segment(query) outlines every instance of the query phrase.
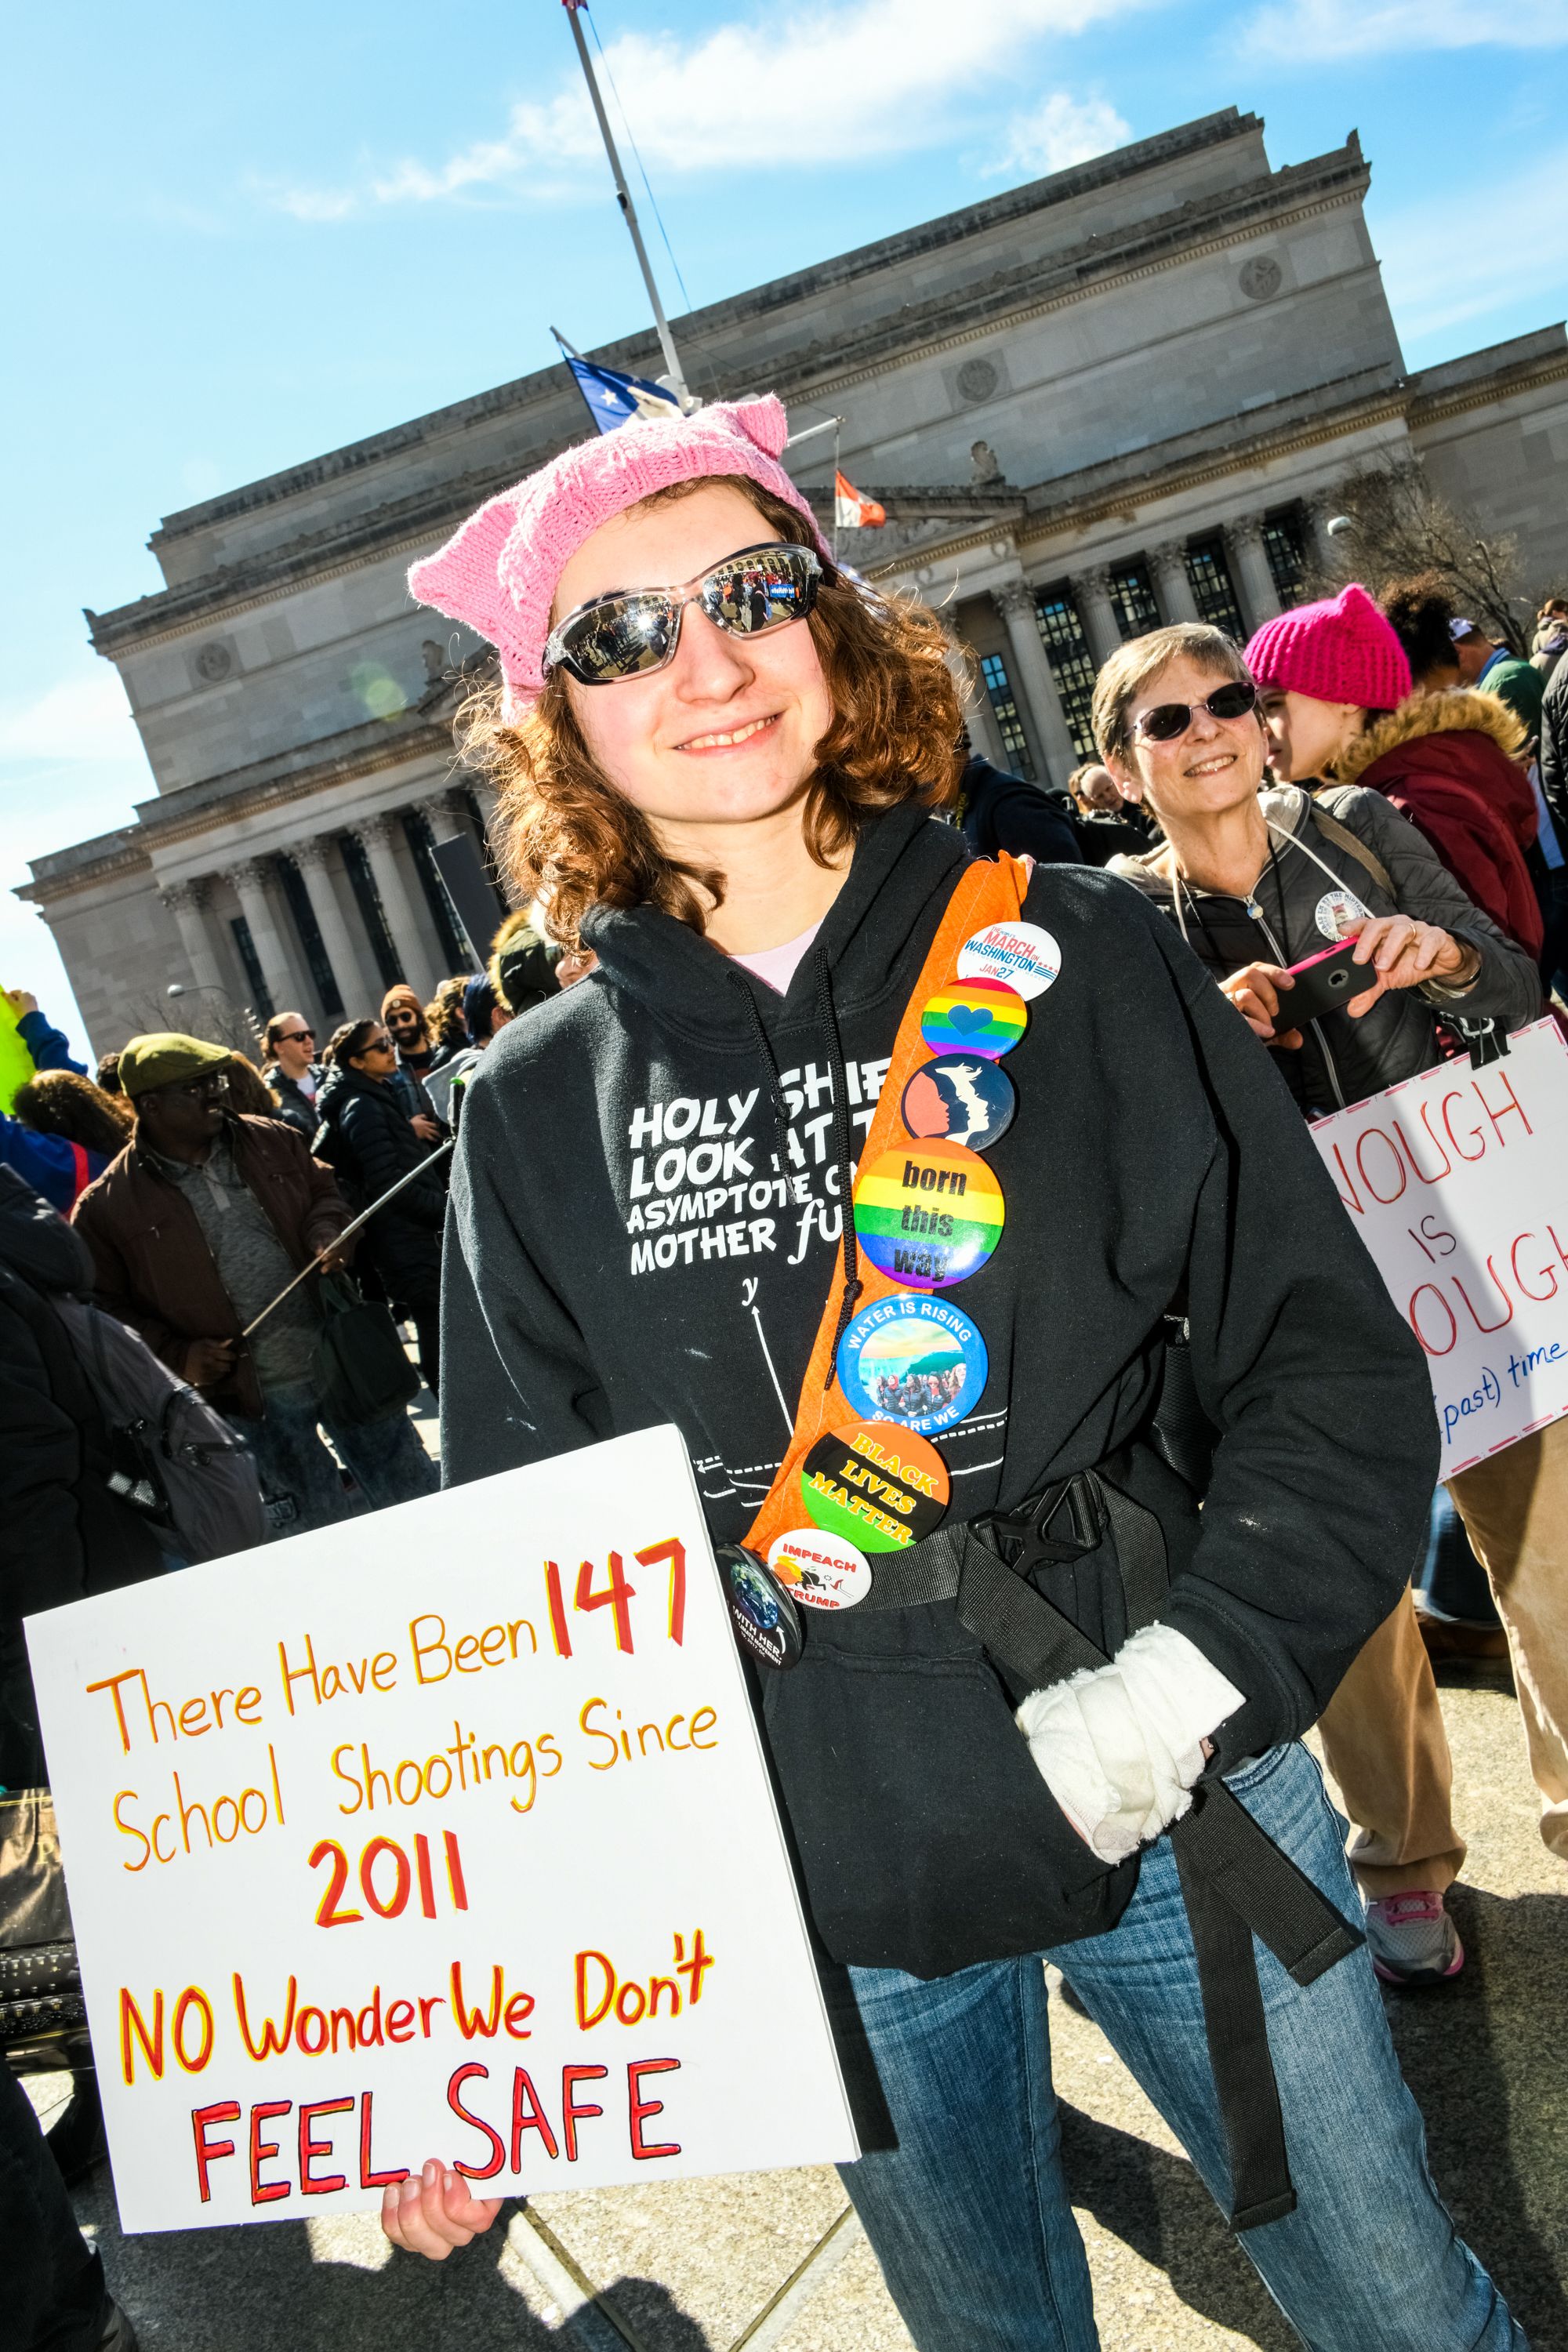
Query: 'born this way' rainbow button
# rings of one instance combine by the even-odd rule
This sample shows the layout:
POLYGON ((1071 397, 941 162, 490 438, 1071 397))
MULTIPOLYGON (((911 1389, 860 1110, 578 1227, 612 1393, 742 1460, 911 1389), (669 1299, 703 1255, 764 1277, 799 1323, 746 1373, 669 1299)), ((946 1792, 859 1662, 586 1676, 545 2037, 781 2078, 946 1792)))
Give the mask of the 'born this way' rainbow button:
POLYGON ((979 977, 953 981, 935 992, 927 1001, 921 1017, 921 1037, 935 1054, 961 1048, 993 1061, 1007 1054, 1021 1039, 1028 1020, 1027 1007, 1019 993, 1005 981, 979 977))
POLYGON ((973 1151, 955 1144, 927 1140, 886 1150, 862 1172, 853 1193, 853 1215, 856 1235, 868 1258, 879 1271, 914 1291, 935 1291, 967 1278, 988 1260, 1000 1238, 1005 1213, 1001 1186, 985 1162, 973 1151))

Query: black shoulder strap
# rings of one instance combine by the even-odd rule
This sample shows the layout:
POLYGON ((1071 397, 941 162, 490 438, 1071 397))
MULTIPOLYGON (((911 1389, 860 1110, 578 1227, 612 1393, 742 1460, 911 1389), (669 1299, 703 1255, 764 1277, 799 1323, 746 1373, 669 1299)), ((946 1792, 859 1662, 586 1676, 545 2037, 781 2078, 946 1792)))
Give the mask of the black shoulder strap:
MULTIPOLYGON (((1198 1783, 1190 1811, 1167 1832, 1177 1864, 1196 1959, 1209 2056, 1227 2149, 1232 2198, 1231 2224, 1238 2232, 1280 2218, 1296 2208, 1253 1943, 1255 1935, 1303 1987, 1364 1941, 1215 1776, 1198 1783)), ((879 1556, 867 1608, 915 1605, 955 1596, 959 1620, 1000 1664, 1034 1689, 1108 1663, 1104 1653, 1026 1579, 1034 1561, 1073 1549, 1072 1526, 1101 1512, 1114 1540, 1131 1628, 1154 1622, 1169 1589, 1164 1537, 1154 1514, 1095 1473, 1058 1482, 1008 1518, 942 1528, 906 1552, 879 1556), (1008 1559, 988 1538, 999 1534, 1014 1556, 1008 1559)), ((1078 1550, 1093 1549, 1098 1531, 1086 1524, 1078 1550)))
POLYGON ((1358 862, 1385 894, 1397 902, 1397 891, 1386 869, 1373 853, 1352 830, 1332 815, 1320 803, 1312 802, 1309 814, 1325 837, 1358 862))

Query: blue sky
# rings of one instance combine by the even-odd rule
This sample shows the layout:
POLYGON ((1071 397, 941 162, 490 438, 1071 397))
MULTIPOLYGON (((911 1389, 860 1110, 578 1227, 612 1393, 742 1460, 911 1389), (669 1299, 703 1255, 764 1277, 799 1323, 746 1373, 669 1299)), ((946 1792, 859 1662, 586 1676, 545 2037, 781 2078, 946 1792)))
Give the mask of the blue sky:
MULTIPOLYGON (((14 14, 9 26, 3 167, 12 182, 6 254, 5 580, 0 678, 0 982, 31 987, 80 1034, 45 927, 8 894, 32 855, 122 823, 153 788, 112 669, 87 648, 81 606, 109 609, 160 584, 145 540, 163 513, 549 362, 551 322, 584 348, 645 324, 645 302, 587 114, 560 0, 471 0, 460 10, 393 0, 276 0, 264 13, 172 1, 142 12, 85 5, 14 14)), ((1568 20, 1539 0, 1498 12, 1421 0, 597 0, 593 14, 694 305, 1229 103, 1262 114, 1276 165, 1325 151, 1358 127, 1373 172, 1369 216, 1409 364, 1417 367, 1562 319, 1568 308, 1568 246, 1561 228, 1567 145, 1539 76, 1568 20)), ((635 182, 671 310, 686 304, 635 182)))

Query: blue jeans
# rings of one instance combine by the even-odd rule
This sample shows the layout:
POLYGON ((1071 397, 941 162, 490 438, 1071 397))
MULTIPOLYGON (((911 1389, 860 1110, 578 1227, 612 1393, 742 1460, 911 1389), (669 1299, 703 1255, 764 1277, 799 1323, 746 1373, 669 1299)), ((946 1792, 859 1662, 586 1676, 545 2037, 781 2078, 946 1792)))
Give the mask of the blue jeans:
POLYGON ((323 1427, 374 1510, 437 1491, 440 1478, 410 1420, 403 1410, 383 1421, 355 1426, 327 1421, 319 1414, 313 1384, 302 1381, 271 1386, 265 1393, 263 1419, 235 1417, 234 1424, 254 1451, 266 1496, 285 1493, 294 1497, 296 1516, 275 1530, 283 1536, 346 1520, 356 1514, 320 1433, 323 1427))
MULTIPOLYGON (((1063 2178, 1041 1959, 982 1964, 931 1982, 894 1970, 851 1969, 847 1976, 900 2144, 840 2170, 919 2352, 1092 2352, 1098 2344, 1088 2265, 1063 2178)), ((1298 2208, 1289 2217, 1244 2232, 1239 2242, 1310 2352, 1525 2352, 1525 2338, 1440 2203, 1426 2167, 1422 2118, 1400 2074, 1372 1966, 1361 1948, 1304 1990, 1256 1945, 1298 2208)), ((1182 2143, 1223 2210, 1229 2210, 1226 2154, 1209 2064, 1193 1946, 1168 1840, 1146 1853, 1134 1897, 1115 1929, 1049 1954, 1182 2143)), ((1276 1748, 1229 1780, 1248 1810, 1348 1917, 1360 1914, 1338 1822, 1308 1752, 1294 1743, 1276 1748)))

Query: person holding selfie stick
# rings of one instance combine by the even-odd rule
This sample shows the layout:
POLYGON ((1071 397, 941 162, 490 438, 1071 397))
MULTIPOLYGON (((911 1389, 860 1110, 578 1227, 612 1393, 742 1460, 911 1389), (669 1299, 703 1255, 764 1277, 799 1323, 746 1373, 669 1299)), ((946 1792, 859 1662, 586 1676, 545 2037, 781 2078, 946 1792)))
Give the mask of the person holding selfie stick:
MULTIPOLYGON (((495 499, 410 576, 414 592, 499 645, 502 682, 469 708, 462 755, 502 785, 499 821, 514 883, 599 957, 591 978, 501 1032, 471 1080, 456 1155, 444 1286, 446 1475, 457 1482, 663 1422, 689 1444, 793 1838, 867 2152, 843 2174, 913 2342, 928 2352, 1090 2352, 1099 2341, 1050 2089, 1045 1957, 1054 1958, 1173 2126, 1278 2298, 1318 2352, 1517 2352, 1524 2338, 1436 2197, 1360 1932, 1339 1833, 1301 1734, 1394 1600, 1423 1534, 1436 1450, 1423 1366, 1266 1058, 1159 914, 1103 872, 977 858, 931 814, 949 795, 959 715, 937 615, 845 576, 779 459, 788 429, 779 403, 763 398, 621 427, 495 499), (1203 1408, 1224 1431, 1204 1507, 1159 1442, 1168 1310, 1182 1298, 1203 1408), (966 1370, 922 1387, 915 1418, 884 1419, 879 1398, 898 1362, 966 1370), (970 1099, 963 1145, 931 1131, 955 1063, 970 1099)), ((383 2209, 395 2243, 443 2259, 495 2215, 435 2153, 383 2209)))
MULTIPOLYGON (((1152 809, 1167 836, 1159 851, 1112 864, 1170 916, 1257 1036, 1275 1049, 1275 1065, 1309 1118, 1339 1108, 1430 1067, 1440 1058, 1439 1015, 1520 1027, 1542 1009, 1534 961, 1471 901, 1424 837, 1375 791, 1355 787, 1309 793, 1293 783, 1261 789, 1269 740, 1244 656, 1217 629, 1194 626, 1164 629, 1123 646, 1100 674, 1092 713, 1098 741, 1123 793, 1152 809), (1303 1019, 1299 1011, 1342 940, 1353 940, 1342 1006, 1303 1019)), ((1407 1591, 1347 1675, 1321 1719, 1325 1751, 1356 1828, 1350 1856, 1368 1903, 1367 1930, 1380 1974, 1408 1985, 1440 1981, 1462 1966, 1463 1949, 1442 1900, 1465 1855, 1450 1813, 1452 1769, 1433 1675, 1407 1591)))

